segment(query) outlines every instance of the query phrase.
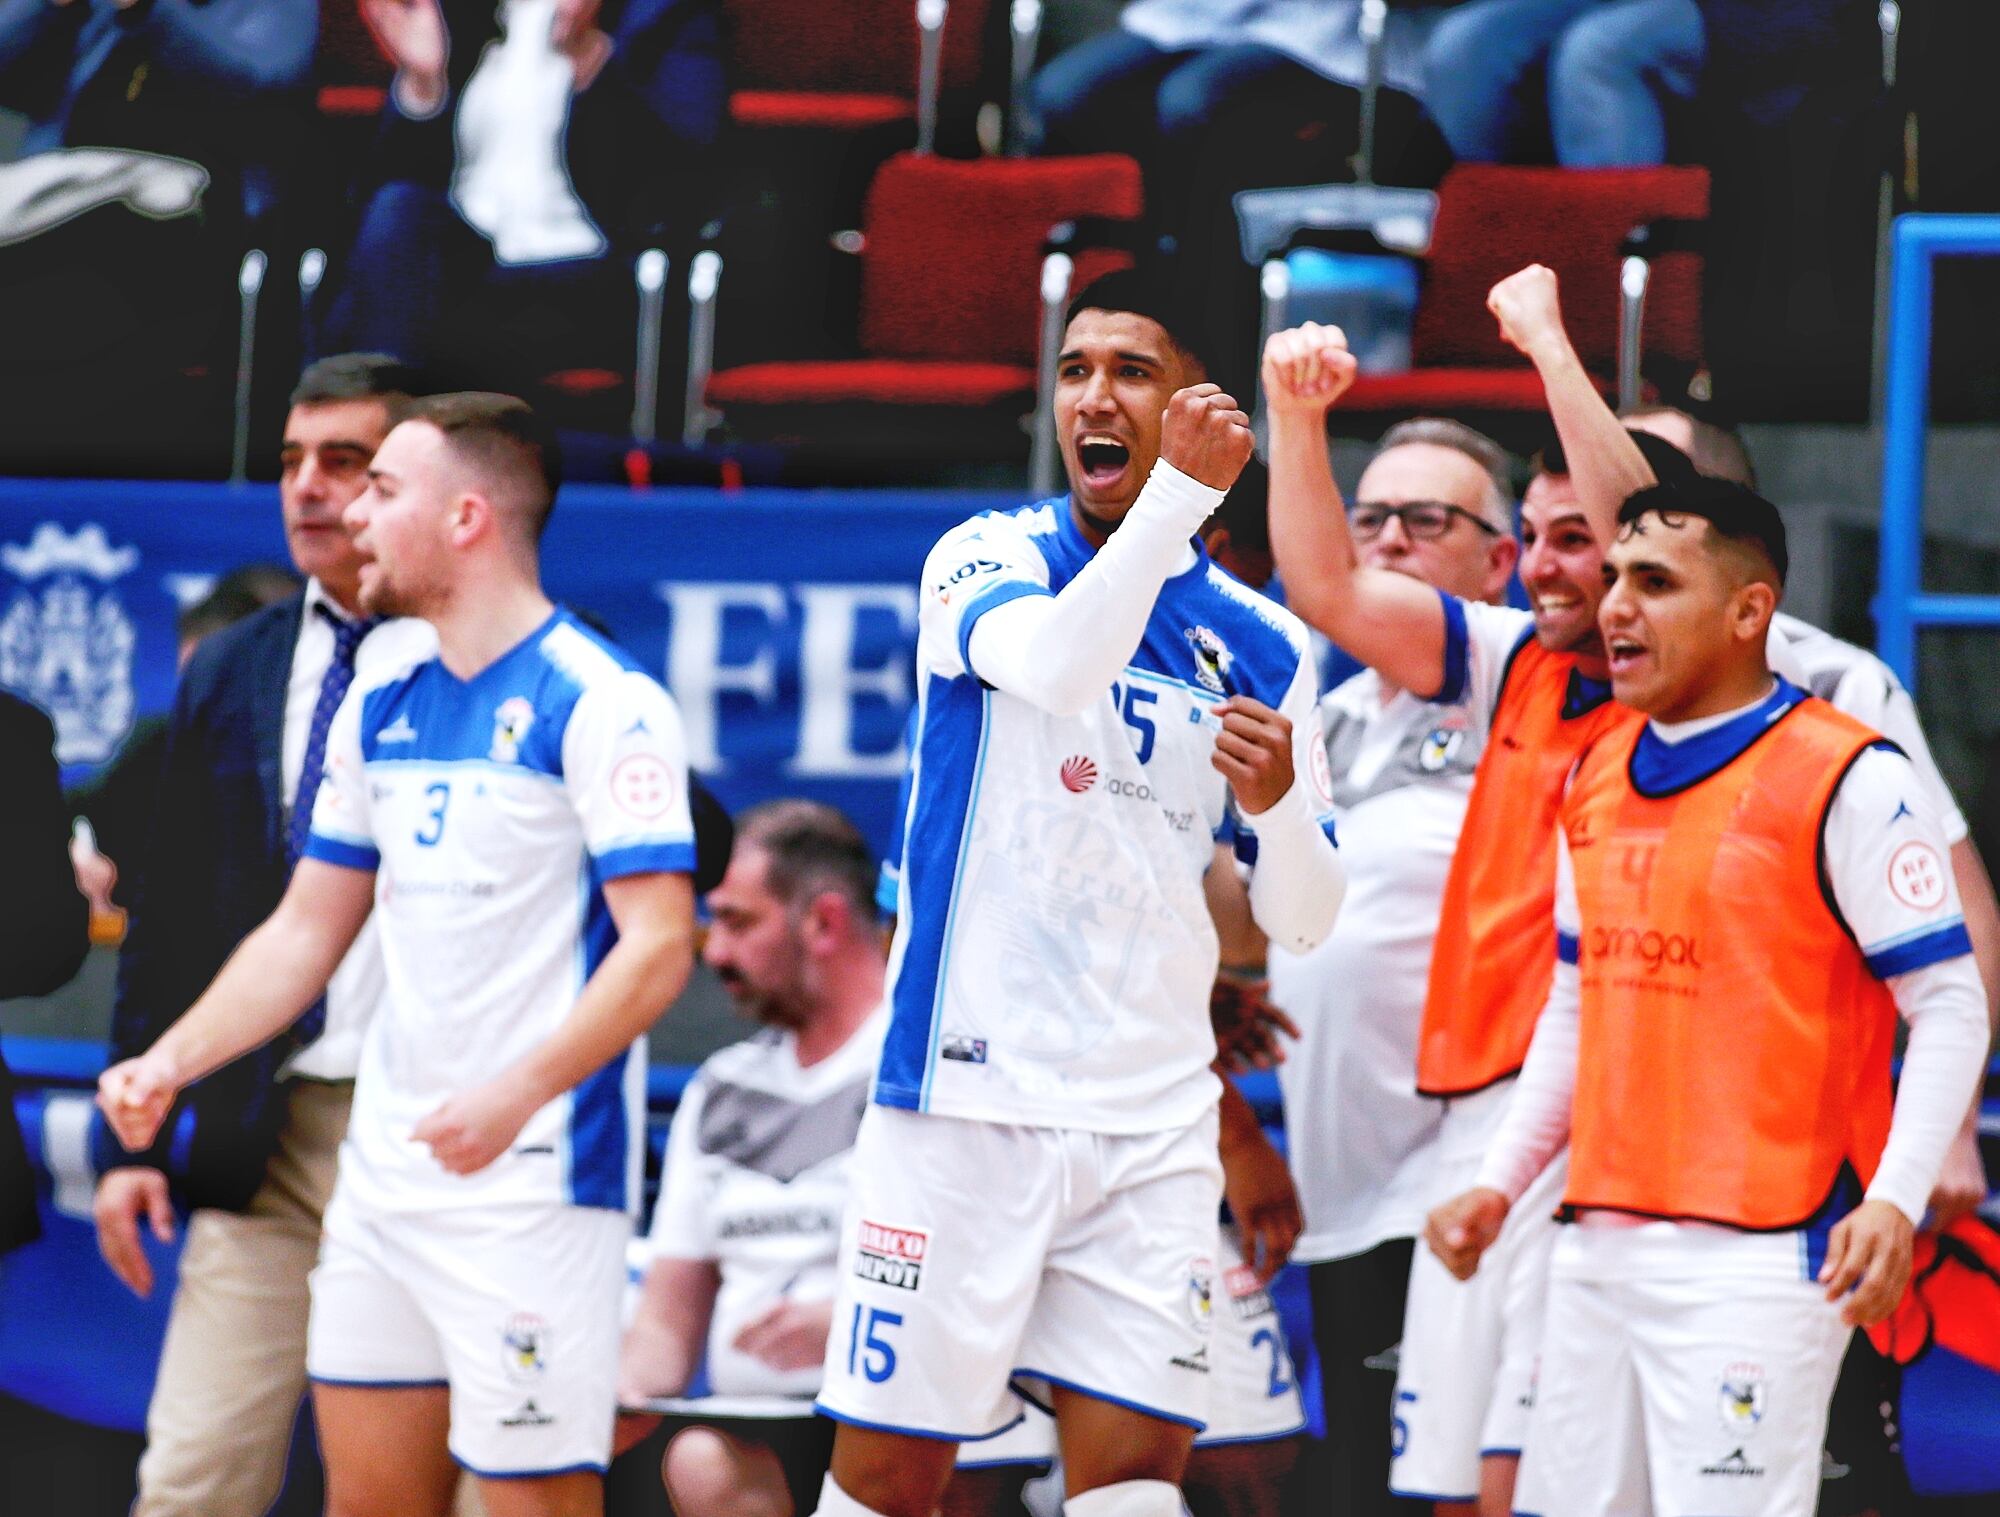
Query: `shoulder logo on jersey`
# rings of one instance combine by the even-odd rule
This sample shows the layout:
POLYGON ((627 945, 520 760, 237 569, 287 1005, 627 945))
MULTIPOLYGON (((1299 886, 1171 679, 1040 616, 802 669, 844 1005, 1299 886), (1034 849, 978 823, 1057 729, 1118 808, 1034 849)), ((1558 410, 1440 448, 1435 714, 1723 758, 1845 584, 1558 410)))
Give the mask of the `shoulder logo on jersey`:
POLYGON ((1735 1436, 1754 1431, 1763 1418, 1766 1406, 1766 1380, 1763 1368, 1756 1363, 1740 1362, 1725 1366, 1718 1388, 1718 1413, 1725 1428, 1735 1436))
POLYGON ((1418 754, 1419 767, 1426 773, 1438 773, 1444 771, 1463 744, 1467 723, 1463 713, 1454 712, 1442 720, 1423 741, 1418 754))
POLYGON ((1065 789, 1074 794, 1081 794, 1089 790, 1095 783, 1098 776, 1097 766, 1086 756, 1075 755, 1064 761, 1059 770, 1059 778, 1065 789))
POLYGON ((503 1367, 509 1377, 518 1382, 534 1382, 544 1374, 550 1349, 550 1327, 545 1319, 533 1312, 520 1312, 509 1317, 501 1330, 503 1367))
POLYGON ((535 720, 535 711, 531 701, 521 696, 512 696, 503 701, 496 710, 494 730, 489 755, 496 764, 518 762, 520 748, 535 720))
POLYGON ((1224 693, 1235 657, 1220 636, 1206 626, 1198 625, 1185 630, 1184 634, 1193 651, 1197 678, 1204 687, 1218 694, 1224 693))
POLYGON ((382 745, 411 743, 417 739, 418 733, 405 714, 399 713, 395 721, 378 732, 377 742, 382 745))
POLYGON ((44 709, 56 729, 56 756, 62 764, 95 763, 110 758, 132 724, 136 709, 132 664, 137 635, 114 584, 140 564, 139 549, 129 546, 113 548, 100 525, 89 523, 70 535, 54 522, 43 521, 26 544, 0 544, 0 567, 17 582, 0 621, 0 684, 44 709))
POLYGON ((610 786, 613 801, 622 812, 641 820, 652 820, 664 814, 671 806, 677 794, 677 784, 670 766, 658 756, 650 753, 633 753, 620 760, 611 771, 610 786))
POLYGON ((930 1235, 928 1231, 887 1225, 864 1219, 859 1224, 854 1274, 859 1278, 898 1289, 914 1292, 920 1290, 930 1235))
POLYGON ((967 581, 986 575, 1000 572, 1003 566, 1000 562, 987 558, 974 558, 961 563, 934 587, 934 593, 948 606, 957 589, 967 581))
POLYGON ((1214 1270, 1212 1259, 1197 1256, 1189 1265, 1186 1301, 1190 1322, 1205 1335, 1212 1327, 1214 1270))
POLYGON ((1915 911, 1930 911, 1940 907, 1946 899, 1946 876, 1943 862, 1936 848, 1924 841, 1910 841, 1899 846, 1892 855, 1888 867, 1888 883, 1897 901, 1915 911))

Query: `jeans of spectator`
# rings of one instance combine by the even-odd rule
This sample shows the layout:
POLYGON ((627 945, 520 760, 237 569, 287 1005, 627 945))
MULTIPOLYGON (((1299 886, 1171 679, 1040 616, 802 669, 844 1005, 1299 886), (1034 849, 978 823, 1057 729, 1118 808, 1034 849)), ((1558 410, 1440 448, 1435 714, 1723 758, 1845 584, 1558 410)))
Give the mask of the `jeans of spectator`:
POLYGON ((1402 1335, 1414 1240, 1391 1239, 1363 1254, 1307 1265, 1325 1417, 1332 1495, 1323 1509, 1350 1517, 1429 1517, 1430 1503, 1396 1498, 1389 1491, 1397 1352, 1402 1335))
POLYGON ((1337 93, 1345 89, 1271 48, 1250 44, 1170 52, 1123 30, 1115 30, 1057 56, 1036 74, 1030 85, 1031 114, 1039 125, 1040 150, 1048 152, 1118 151, 1135 156, 1145 169, 1148 218, 1157 229, 1178 235, 1186 209, 1187 166, 1213 121, 1244 100, 1280 96, 1308 99, 1337 93))
POLYGON ((1695 0, 1474 0, 1440 19, 1426 52, 1426 101, 1457 157, 1465 161, 1502 162, 1520 159, 1540 130, 1536 84, 1545 80, 1546 119, 1556 162, 1569 167, 1647 166, 1664 162, 1667 154, 1666 101, 1691 99, 1698 82, 1704 51, 1703 22, 1695 0))

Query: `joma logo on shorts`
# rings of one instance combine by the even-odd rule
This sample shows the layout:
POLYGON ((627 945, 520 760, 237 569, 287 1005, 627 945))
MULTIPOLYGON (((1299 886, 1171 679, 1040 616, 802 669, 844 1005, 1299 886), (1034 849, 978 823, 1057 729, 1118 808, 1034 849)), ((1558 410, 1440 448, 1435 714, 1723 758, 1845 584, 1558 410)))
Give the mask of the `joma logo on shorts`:
POLYGON ((928 1245, 928 1233, 922 1230, 891 1227, 864 1219, 860 1224, 854 1273, 861 1278, 902 1290, 915 1291, 920 1288, 928 1245))
POLYGON ((1644 964, 1648 973, 1657 973, 1664 964, 1702 969, 1695 938, 1681 934, 1664 934, 1654 929, 1593 927, 1584 940, 1585 956, 1592 960, 1635 959, 1644 964))

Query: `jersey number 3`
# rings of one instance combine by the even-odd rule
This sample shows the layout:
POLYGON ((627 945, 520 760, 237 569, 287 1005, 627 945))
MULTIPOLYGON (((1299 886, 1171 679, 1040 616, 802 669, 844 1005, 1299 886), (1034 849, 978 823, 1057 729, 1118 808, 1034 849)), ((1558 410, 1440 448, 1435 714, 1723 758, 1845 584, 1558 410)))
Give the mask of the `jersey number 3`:
POLYGON ((414 834, 415 843, 425 847, 434 847, 440 842, 444 831, 446 811, 450 796, 449 783, 437 782, 426 787, 425 795, 433 804, 422 825, 414 834))

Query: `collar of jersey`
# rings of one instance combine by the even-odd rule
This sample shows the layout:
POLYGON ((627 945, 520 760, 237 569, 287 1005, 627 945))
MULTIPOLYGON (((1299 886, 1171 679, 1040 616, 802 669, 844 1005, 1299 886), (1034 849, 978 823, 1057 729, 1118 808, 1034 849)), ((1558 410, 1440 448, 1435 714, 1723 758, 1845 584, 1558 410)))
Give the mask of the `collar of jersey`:
MULTIPOLYGON (((1067 583, 1098 551, 1084 536, 1077 522, 1073 498, 1066 495, 1052 501, 1058 521, 1057 540, 1062 547, 1058 556, 1062 582, 1067 583)), ((1167 579, 1164 585, 1171 586, 1184 582, 1195 576, 1205 576, 1209 561, 1205 547, 1198 536, 1189 539, 1194 556, 1191 566, 1167 579)))
POLYGON ((468 679, 461 680, 444 664, 441 655, 434 660, 439 671, 452 684, 464 689, 474 688, 517 661, 524 651, 539 644, 565 616, 563 609, 557 605, 544 621, 509 649, 468 679))
MULTIPOLYGON (((1566 721, 1587 715, 1611 699, 1611 687, 1608 680, 1601 681, 1583 675, 1579 669, 1572 668, 1567 682, 1561 717, 1566 721)), ((1532 626, 1524 636, 1523 643, 1533 635, 1532 626)))
POLYGON ((1763 702, 1725 723, 1675 744, 1659 738, 1648 722, 1634 748, 1629 767, 1630 780, 1641 795, 1656 798, 1683 791, 1721 771, 1777 725, 1780 719, 1808 697, 1803 690, 1778 676, 1775 688, 1763 702))

